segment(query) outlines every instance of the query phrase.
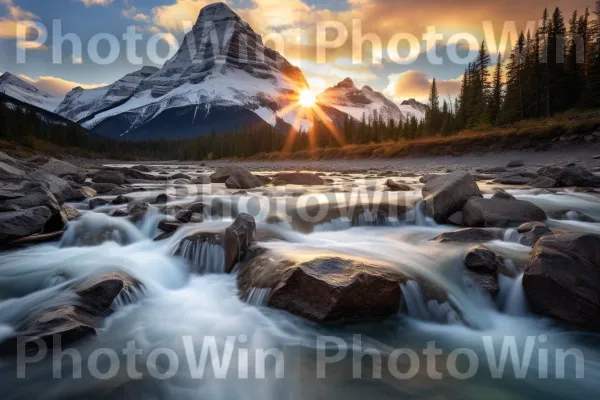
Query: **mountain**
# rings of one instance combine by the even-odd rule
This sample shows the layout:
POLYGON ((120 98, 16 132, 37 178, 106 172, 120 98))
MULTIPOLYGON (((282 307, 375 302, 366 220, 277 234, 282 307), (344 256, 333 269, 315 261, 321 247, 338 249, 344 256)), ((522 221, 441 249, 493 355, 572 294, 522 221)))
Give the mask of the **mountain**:
POLYGON ((424 120, 427 110, 427 106, 417 101, 413 98, 403 101, 399 107, 402 111, 408 118, 413 116, 417 118, 417 120, 424 120))
POLYGON ((63 98, 54 96, 40 89, 20 78, 10 73, 7 72, 0 76, 0 92, 25 103, 30 104, 48 111, 54 111, 63 98))
POLYGON ((73 121, 80 121, 90 116, 111 108, 120 103, 130 98, 138 87, 142 80, 152 75, 158 71, 158 68, 146 66, 139 70, 126 75, 111 85, 87 90, 77 87, 70 91, 56 109, 57 113, 73 121))
POLYGON ((244 128, 249 125, 280 126, 287 129, 294 120, 294 113, 284 115, 283 110, 297 99, 298 91, 308 87, 305 78, 299 68, 293 66, 277 52, 264 46, 261 37, 224 3, 215 3, 203 8, 193 28, 185 37, 181 47, 172 59, 157 71, 143 69, 116 83, 118 90, 107 88, 94 91, 73 90, 59 108, 60 114, 75 120, 96 133, 109 137, 133 140, 152 139, 163 137, 174 138, 183 138, 244 128))
POLYGON ((381 93, 374 90, 368 86, 364 86, 360 89, 358 89, 352 79, 346 78, 335 86, 327 89, 319 96, 319 102, 330 105, 336 109, 349 115, 355 119, 360 121, 364 115, 367 119, 373 115, 375 110, 386 122, 392 119, 397 122, 406 120, 401 110, 396 104, 381 93))

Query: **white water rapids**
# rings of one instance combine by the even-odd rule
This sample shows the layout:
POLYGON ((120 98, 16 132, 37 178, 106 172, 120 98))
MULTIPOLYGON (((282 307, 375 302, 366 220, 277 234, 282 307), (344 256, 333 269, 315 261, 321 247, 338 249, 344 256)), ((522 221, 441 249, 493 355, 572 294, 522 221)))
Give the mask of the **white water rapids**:
MULTIPOLYGON (((116 302, 116 312, 107 318, 98 335, 76 345, 84 361, 80 370, 74 369, 72 356, 64 355, 60 369, 53 368, 52 358, 27 365, 26 379, 17 379, 15 365, 5 361, 0 367, 0 381, 7 399, 128 398, 155 399, 415 399, 580 399, 597 397, 600 379, 600 336, 571 330, 529 313, 522 287, 522 273, 516 278, 500 276, 500 293, 494 301, 465 281, 461 258, 470 246, 456 246, 431 242, 436 235, 456 228, 436 225, 424 217, 417 206, 408 223, 393 219, 372 225, 368 215, 361 215, 353 225, 349 219, 335 219, 315 227, 312 233, 297 232, 288 221, 275 224, 266 222, 267 215, 255 213, 259 231, 278 239, 258 243, 271 251, 298 256, 329 255, 363 259, 417 276, 444 289, 450 295, 447 304, 425 299, 419 284, 412 280, 401 286, 405 299, 404 313, 384 322, 339 327, 323 327, 264 305, 269 292, 253 289, 245 302, 238 298, 236 276, 220 273, 224 255, 221 248, 183 249, 197 262, 205 266, 201 274, 191 274, 187 261, 172 254, 186 235, 199 230, 222 231, 233 220, 206 215, 205 223, 184 225, 169 239, 153 242, 161 216, 153 211, 137 224, 97 212, 86 212, 79 221, 71 222, 60 243, 33 246, 0 254, 0 339, 11 335, 17 323, 34 310, 69 303, 64 288, 66 282, 119 269, 140 280, 146 289, 130 304, 116 302), (536 340, 526 377, 518 377, 510 363, 502 379, 495 379, 490 370, 486 339, 493 342, 497 359, 505 337, 514 338, 517 350, 524 352, 531 337, 536 340), (228 349, 228 337, 237 339, 232 360, 222 377, 209 361, 201 379, 189 367, 189 361, 197 363, 206 337, 212 337, 221 354, 228 349), (381 378, 372 376, 376 364, 369 357, 359 358, 360 349, 374 349, 385 356, 400 348, 412 349, 420 355, 420 366, 405 356, 398 357, 397 369, 405 374, 415 368, 412 379, 400 379, 390 374, 385 361, 381 378), (326 366, 326 379, 317 379, 318 339, 332 335, 349 344, 347 357, 326 366), (444 360, 457 348, 468 348, 478 357, 479 369, 467 380, 455 379, 444 360), (114 349, 121 369, 108 379, 96 379, 85 362, 99 348, 114 349), (556 350, 579 349, 585 357, 584 379, 577 379, 575 362, 567 360, 564 379, 556 379, 556 350), (264 379, 257 374, 258 349, 279 349, 285 357, 283 378, 277 379, 275 362, 268 362, 264 379), (444 352, 437 366, 443 379, 429 377, 423 352, 430 341, 444 352), (133 341, 140 353, 134 366, 143 375, 137 378, 127 371, 124 350, 133 341), (108 229, 112 232, 109 240, 99 245, 88 245, 84 235, 95 237, 108 229), (153 374, 170 372, 173 355, 179 360, 178 368, 166 380, 154 378, 153 374), (169 349, 169 355, 151 357, 154 349, 169 349), (363 370, 357 378, 352 376, 359 365, 363 370), (355 335, 361 335, 361 345, 357 344, 355 335), (547 368, 549 379, 542 378, 547 368)), ((513 190, 517 198, 534 202, 554 217, 573 211, 600 218, 599 197, 575 193, 543 194, 513 190)), ((507 259, 508 267, 521 271, 531 249, 519 244, 510 232, 488 246, 507 259)), ((566 218, 549 221, 550 229, 600 232, 600 224, 566 218)), ((275 189, 269 196, 261 189, 248 192, 259 203, 278 195, 275 189)), ((111 367, 109 357, 98 358, 98 369, 104 373, 111 367)), ((470 369, 464 354, 457 358, 461 374, 470 369)), ((312 189, 300 188, 289 199, 297 200, 312 189)), ((226 203, 234 201, 232 195, 214 195, 226 203)), ((412 202, 420 199, 420 190, 407 195, 412 202)), ((323 193, 323 201, 330 201, 330 194, 323 193)), ((253 211, 251 205, 239 211, 253 211)))

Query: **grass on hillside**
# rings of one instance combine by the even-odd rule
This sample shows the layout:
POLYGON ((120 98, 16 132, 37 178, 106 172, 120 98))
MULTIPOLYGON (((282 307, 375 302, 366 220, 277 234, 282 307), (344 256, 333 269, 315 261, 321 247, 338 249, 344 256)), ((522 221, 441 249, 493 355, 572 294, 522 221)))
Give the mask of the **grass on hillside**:
POLYGON ((584 137, 600 130, 600 112, 582 113, 571 112, 544 119, 522 121, 505 127, 495 128, 482 126, 471 130, 466 130, 452 136, 438 136, 398 141, 316 149, 312 151, 302 151, 294 153, 278 153, 259 154, 249 158, 253 160, 310 159, 320 160, 325 159, 352 159, 455 155, 459 155, 473 152, 482 153, 496 151, 519 150, 546 150, 563 136, 577 135, 579 142, 583 141, 584 137))

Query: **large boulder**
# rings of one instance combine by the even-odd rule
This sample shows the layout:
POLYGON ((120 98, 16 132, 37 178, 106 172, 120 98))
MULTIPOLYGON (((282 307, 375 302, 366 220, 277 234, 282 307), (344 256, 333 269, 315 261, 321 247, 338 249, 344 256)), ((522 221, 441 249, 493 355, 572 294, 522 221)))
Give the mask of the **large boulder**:
POLYGON ((141 284, 130 276, 123 273, 112 273, 107 275, 85 279, 75 283, 68 290, 72 293, 67 303, 57 303, 51 307, 45 307, 40 310, 31 309, 31 314, 16 328, 14 335, 0 342, 0 355, 7 356, 16 355, 19 349, 19 338, 25 339, 24 348, 28 350, 37 348, 37 342, 41 341, 45 343, 48 349, 52 349, 54 344, 54 335, 59 335, 60 343, 63 348, 73 343, 96 334, 97 329, 102 327, 104 319, 113 312, 112 306, 116 298, 121 296, 124 302, 130 301, 135 298, 135 293, 141 288, 141 284))
POLYGON ((450 216, 456 212, 461 210, 470 198, 483 196, 474 178, 469 173, 460 171, 447 175, 441 176, 426 183, 422 190, 422 194, 425 201, 427 215, 434 218, 437 223, 445 223, 450 216))
POLYGON ((51 210, 54 213, 60 212, 60 204, 54 195, 43 185, 33 182, 27 182, 20 197, 16 197, 9 200, 0 201, 0 211, 7 211, 32 208, 40 206, 44 206, 51 210))
POLYGON ((550 235, 553 233, 545 224, 538 222, 530 222, 524 224, 520 226, 516 229, 520 236, 519 242, 524 245, 529 246, 534 246, 539 240, 541 238, 545 236, 550 235))
POLYGON ((27 160, 27 161, 37 165, 41 169, 51 174, 59 177, 72 176, 78 176, 85 172, 82 168, 61 160, 40 156, 36 156, 31 159, 27 160))
POLYGON ((350 323, 366 321, 394 316, 400 311, 403 300, 400 284, 404 279, 384 268, 353 260, 338 258, 317 258, 304 262, 276 259, 268 253, 243 264, 238 277, 238 284, 241 298, 247 298, 254 289, 267 289, 269 293, 267 302, 268 306, 284 310, 310 320, 321 323, 350 323))
POLYGON ((61 204, 68 201, 77 201, 82 194, 66 180, 42 171, 36 171, 29 176, 32 180, 46 187, 56 198, 59 202, 61 204))
POLYGON ((256 224, 254 218, 247 214, 241 213, 236 219, 233 224, 226 229, 224 237, 225 261, 225 272, 230 273, 234 267, 244 256, 247 250, 251 245, 253 236, 256 230, 256 224))
POLYGON ((535 221, 545 221, 547 218, 546 213, 540 208, 534 204, 526 201, 516 200, 474 198, 470 198, 464 206, 462 211, 464 219, 466 225, 472 227, 507 227, 512 225, 535 221))
POLYGON ((48 207, 40 206, 24 210, 0 213, 0 245, 4 245, 14 240, 38 233, 42 232, 47 223, 53 218, 53 213, 48 207))
POLYGON ((554 318, 563 322, 596 331, 600 331, 600 251, 600 235, 585 233, 569 233, 544 236, 536 243, 529 262, 526 266, 523 281, 525 294, 533 311, 542 315, 554 318))
POLYGON ((211 183, 225 183, 231 176, 235 171, 241 170, 246 171, 243 168, 235 166, 228 166, 226 167, 221 167, 217 168, 215 172, 210 177, 211 183))
POLYGON ((282 185, 298 185, 313 186, 324 185, 325 181, 320 177, 315 174, 309 173, 302 173, 299 172, 295 173, 289 173, 279 174, 271 183, 276 186, 282 185))
POLYGON ((250 189, 263 186, 263 182, 255 176, 249 172, 240 168, 233 171, 230 176, 225 182, 226 187, 230 189, 250 189))
POLYGON ((99 194, 106 194, 117 188, 117 185, 112 183, 92 183, 91 188, 93 190, 99 194))
POLYGON ((123 185, 125 182, 125 176, 121 172, 110 170, 102 170, 95 174, 92 179, 92 182, 97 183, 111 183, 117 185, 123 185))
POLYGON ((567 187, 575 186, 582 187, 591 187, 600 188, 600 176, 598 176, 581 167, 573 166, 564 168, 556 167, 545 167, 540 169, 537 173, 541 176, 551 178, 558 182, 558 186, 567 187))

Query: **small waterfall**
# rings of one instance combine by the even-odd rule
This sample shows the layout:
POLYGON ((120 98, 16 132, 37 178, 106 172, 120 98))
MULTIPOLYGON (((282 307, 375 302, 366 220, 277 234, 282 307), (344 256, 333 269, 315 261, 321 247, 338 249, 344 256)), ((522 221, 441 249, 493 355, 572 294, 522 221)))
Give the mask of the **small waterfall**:
POLYGON ((103 243, 111 241, 115 242, 121 245, 127 245, 147 239, 137 227, 127 220, 118 218, 113 218, 105 214, 91 213, 86 213, 77 221, 71 222, 61 240, 60 245, 61 248, 86 246, 97 246, 103 243))
POLYGON ((136 302, 147 294, 146 289, 142 286, 140 287, 133 287, 122 290, 118 297, 113 301, 113 308, 118 309, 126 306, 131 304, 135 304, 136 302))
POLYGON ((407 308, 407 312, 410 317, 418 320, 442 323, 451 325, 456 324, 462 324, 463 322, 459 315, 448 302, 440 303, 434 300, 425 301, 420 285, 416 281, 412 280, 400 285, 407 308))
POLYGON ((380 215, 369 210, 365 210, 364 212, 357 216, 353 218, 352 223, 353 226, 361 227, 370 226, 396 226, 401 225, 397 217, 388 217, 380 215))
POLYGON ((520 243, 520 241, 521 235, 514 229, 508 229, 504 232, 503 239, 505 242, 520 243))
POLYGON ((258 288, 254 287, 249 290, 248 294, 244 300, 249 304, 257 306, 266 306, 271 293, 271 289, 267 288, 258 288))
POLYGON ((214 244, 207 241, 184 239, 176 251, 176 253, 191 262, 192 266, 192 271, 199 274, 221 274, 225 273, 225 253, 223 247, 218 244, 214 244))
POLYGON ((528 316, 528 306, 523 286, 523 281, 524 273, 514 280, 513 285, 509 292, 505 303, 504 310, 507 314, 515 316, 528 316))
POLYGON ((350 219, 345 217, 337 218, 329 222, 317 225, 314 228, 314 232, 323 232, 340 231, 350 229, 352 225, 350 219))
POLYGON ((426 215, 425 206, 425 201, 419 201, 414 204, 414 209, 407 212, 407 221, 414 221, 415 225, 420 226, 427 226, 431 227, 437 225, 435 221, 431 218, 426 215))

